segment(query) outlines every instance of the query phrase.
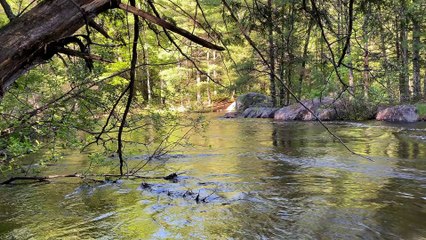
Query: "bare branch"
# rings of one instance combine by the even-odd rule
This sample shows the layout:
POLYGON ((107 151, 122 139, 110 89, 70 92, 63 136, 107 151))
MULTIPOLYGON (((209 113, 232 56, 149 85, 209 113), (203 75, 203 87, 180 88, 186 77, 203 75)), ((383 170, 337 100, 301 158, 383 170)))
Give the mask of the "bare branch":
POLYGON ((224 50, 224 48, 220 46, 214 44, 208 41, 194 35, 186 30, 185 30, 170 23, 158 17, 152 15, 137 8, 130 6, 126 4, 120 3, 119 8, 139 16, 145 19, 150 22, 158 25, 169 30, 187 38, 188 39, 204 47, 211 49, 222 51, 224 50))
POLYGON ((0 4, 1 4, 9 20, 11 21, 16 17, 12 11, 10 6, 7 2, 6 0, 0 0, 0 4))
POLYGON ((109 39, 112 39, 103 27, 101 26, 92 19, 90 19, 89 22, 89 26, 93 28, 103 35, 105 37, 109 39))
POLYGON ((105 59, 100 56, 84 52, 82 52, 74 50, 67 48, 60 48, 59 50, 58 48, 58 53, 62 53, 67 55, 74 56, 82 58, 86 60, 93 60, 100 61, 108 63, 113 63, 113 61, 105 59))
MULTIPOLYGON (((122 136, 124 127, 126 124, 126 119, 130 110, 131 104, 134 97, 135 92, 135 88, 136 68, 137 60, 138 56, 137 47, 139 36, 139 19, 137 14, 134 14, 134 32, 132 50, 131 64, 130 75, 130 81, 128 87, 129 94, 126 105, 121 122, 119 127, 118 138, 118 147, 117 152, 119 156, 120 166, 120 175, 123 175, 124 158, 123 157, 123 147, 122 136)), ((131 7, 135 6, 135 0, 130 0, 131 7)))

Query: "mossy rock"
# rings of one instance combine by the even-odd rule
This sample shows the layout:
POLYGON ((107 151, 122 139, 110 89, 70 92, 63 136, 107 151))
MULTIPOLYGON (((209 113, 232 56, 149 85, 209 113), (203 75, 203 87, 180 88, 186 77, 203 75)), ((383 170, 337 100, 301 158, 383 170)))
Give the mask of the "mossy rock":
POLYGON ((263 94, 251 92, 250 93, 244 94, 238 97, 236 101, 236 110, 239 112, 244 112, 247 108, 254 107, 271 107, 273 106, 271 98, 263 94))

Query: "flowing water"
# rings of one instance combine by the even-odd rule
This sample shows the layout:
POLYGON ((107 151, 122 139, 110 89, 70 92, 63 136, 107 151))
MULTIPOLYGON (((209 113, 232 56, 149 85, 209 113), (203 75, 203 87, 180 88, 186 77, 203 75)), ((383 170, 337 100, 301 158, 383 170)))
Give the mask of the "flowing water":
MULTIPOLYGON (((350 154, 344 147, 326 133, 318 123, 296 122, 275 122, 271 120, 251 119, 221 119, 214 115, 210 125, 202 135, 193 137, 194 146, 167 156, 168 160, 161 173, 182 172, 177 183, 164 180, 147 180, 148 188, 141 187, 142 180, 128 180, 99 184, 84 184, 74 179, 58 179, 49 184, 18 184, 0 187, 0 239, 426 239, 426 123, 398 125, 374 122, 353 123, 345 122, 327 123, 331 130, 341 137, 354 151, 368 155, 375 160, 371 161, 350 154)), ((43 174, 68 173, 87 165, 87 157, 77 152, 67 151, 64 160, 43 174)))

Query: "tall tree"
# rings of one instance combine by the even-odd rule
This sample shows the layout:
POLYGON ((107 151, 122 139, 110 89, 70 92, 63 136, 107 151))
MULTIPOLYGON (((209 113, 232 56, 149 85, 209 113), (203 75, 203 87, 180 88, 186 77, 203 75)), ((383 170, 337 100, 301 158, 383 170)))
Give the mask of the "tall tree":
POLYGON ((420 2, 418 0, 414 0, 413 3, 411 15, 412 25, 413 23, 412 32, 413 39, 412 44, 412 52, 413 54, 412 58, 413 66, 413 98, 418 101, 421 97, 420 64, 421 60, 420 57, 421 41, 420 43, 421 29, 421 21, 420 23, 421 14, 418 14, 420 6, 420 2))
POLYGON ((399 41, 397 44, 397 50, 399 55, 400 65, 399 83, 400 101, 405 102, 409 100, 410 96, 409 88, 408 67, 408 29, 407 6, 407 0, 400 0, 399 19, 399 41))
POLYGON ((371 11, 371 5, 368 0, 363 3, 365 4, 364 9, 365 10, 364 17, 364 21, 362 26, 363 34, 363 40, 364 44, 363 49, 364 54, 363 57, 363 75, 364 97, 367 101, 369 96, 370 78, 370 74, 369 57, 370 53, 369 48, 369 27, 371 11))
POLYGON ((273 14, 273 10, 274 12, 272 0, 267 0, 267 23, 268 33, 269 55, 269 62, 270 68, 269 66, 270 90, 270 94, 272 98, 273 107, 274 106, 276 106, 276 98, 275 67, 275 57, 274 38, 274 34, 273 27, 274 29, 273 14))

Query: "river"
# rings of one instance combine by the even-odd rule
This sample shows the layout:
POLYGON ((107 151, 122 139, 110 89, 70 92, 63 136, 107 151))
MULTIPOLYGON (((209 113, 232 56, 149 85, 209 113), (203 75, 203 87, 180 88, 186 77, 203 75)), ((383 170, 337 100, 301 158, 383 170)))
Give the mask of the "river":
MULTIPOLYGON (((335 122, 326 124, 353 150, 371 157, 373 162, 353 155, 327 133, 317 122, 278 122, 268 119, 222 119, 215 115, 209 115, 211 121, 204 133, 192 137, 193 147, 187 147, 167 156, 168 160, 158 174, 181 172, 177 183, 157 180, 147 180, 149 188, 140 187, 142 180, 124 180, 99 184, 84 184, 74 179, 56 179, 49 184, 18 184, 0 187, 0 239, 422 239, 426 238, 426 123, 419 123, 402 125, 377 122, 335 122)), ((65 158, 43 174, 68 173, 87 165, 87 156, 74 151, 64 151, 65 158)))

